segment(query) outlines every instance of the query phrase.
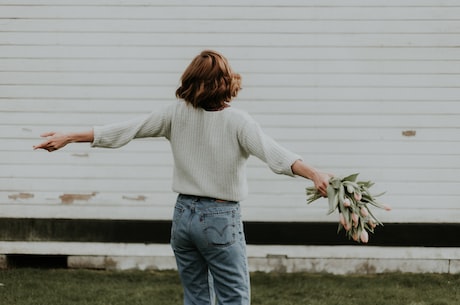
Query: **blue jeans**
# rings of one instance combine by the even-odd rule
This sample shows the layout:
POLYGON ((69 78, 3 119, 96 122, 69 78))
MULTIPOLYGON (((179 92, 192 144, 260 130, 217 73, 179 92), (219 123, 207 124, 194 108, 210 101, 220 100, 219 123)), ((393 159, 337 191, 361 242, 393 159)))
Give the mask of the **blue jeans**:
POLYGON ((174 251, 178 269, 184 291, 184 305, 205 305, 212 304, 214 290, 218 305, 250 305, 250 285, 245 240, 239 202, 222 201, 210 198, 185 195, 178 195, 173 218, 171 234, 171 245, 174 251))

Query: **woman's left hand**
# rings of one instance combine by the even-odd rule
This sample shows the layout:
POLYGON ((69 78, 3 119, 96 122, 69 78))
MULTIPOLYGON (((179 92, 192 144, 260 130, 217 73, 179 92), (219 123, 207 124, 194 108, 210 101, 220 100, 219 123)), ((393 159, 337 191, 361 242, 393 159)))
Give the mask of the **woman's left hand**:
POLYGON ((323 197, 327 197, 327 188, 329 184, 329 180, 334 176, 332 174, 321 172, 316 172, 311 179, 312 180, 314 184, 316 189, 320 192, 323 197))

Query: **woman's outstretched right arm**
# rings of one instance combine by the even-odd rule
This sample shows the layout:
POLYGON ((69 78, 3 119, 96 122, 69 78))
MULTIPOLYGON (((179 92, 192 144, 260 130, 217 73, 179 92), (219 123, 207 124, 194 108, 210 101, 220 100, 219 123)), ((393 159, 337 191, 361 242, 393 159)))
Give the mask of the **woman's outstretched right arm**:
POLYGON ((81 132, 69 133, 49 132, 43 134, 40 136, 47 139, 41 143, 32 147, 35 149, 33 150, 42 149, 46 150, 50 152, 57 150, 71 143, 82 142, 93 142, 94 138, 94 134, 93 129, 87 131, 81 132))

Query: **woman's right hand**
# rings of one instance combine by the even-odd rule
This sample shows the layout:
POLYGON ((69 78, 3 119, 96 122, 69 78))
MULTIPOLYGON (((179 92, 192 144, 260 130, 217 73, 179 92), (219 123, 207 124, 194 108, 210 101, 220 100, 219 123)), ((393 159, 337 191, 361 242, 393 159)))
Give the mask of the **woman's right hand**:
POLYGON ((41 149, 47 150, 47 151, 51 152, 59 149, 65 146, 71 142, 68 135, 67 135, 63 133, 53 132, 50 132, 42 134, 40 136, 47 139, 41 143, 37 145, 33 146, 34 150, 41 149))

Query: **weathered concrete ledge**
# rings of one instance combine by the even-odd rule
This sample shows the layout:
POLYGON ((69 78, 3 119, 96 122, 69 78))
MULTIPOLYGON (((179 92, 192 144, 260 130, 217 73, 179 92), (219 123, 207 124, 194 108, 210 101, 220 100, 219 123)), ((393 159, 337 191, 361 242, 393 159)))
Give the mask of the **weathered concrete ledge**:
MULTIPOLYGON (((414 273, 460 273, 460 248, 388 247, 349 246, 264 246, 248 245, 248 252, 250 271, 269 272, 301 272, 343 274, 372 274, 393 272, 414 273)), ((118 270, 136 269, 141 270, 165 270, 176 269, 175 261, 172 250, 168 244, 125 244, 54 242, 0 242, 0 268, 8 268, 8 256, 17 254, 65 256, 67 260, 67 268, 74 268, 118 270)))

